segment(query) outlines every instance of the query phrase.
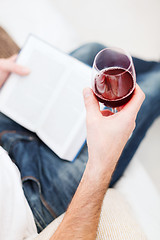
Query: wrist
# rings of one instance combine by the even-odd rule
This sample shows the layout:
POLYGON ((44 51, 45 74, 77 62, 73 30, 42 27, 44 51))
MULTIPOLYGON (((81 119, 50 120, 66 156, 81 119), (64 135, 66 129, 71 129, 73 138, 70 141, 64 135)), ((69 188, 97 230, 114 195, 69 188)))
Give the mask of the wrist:
POLYGON ((90 155, 88 160, 87 167, 91 170, 92 168, 92 171, 96 173, 96 172, 103 176, 103 175, 106 176, 111 177, 118 161, 118 158, 113 157, 113 156, 108 154, 105 158, 100 156, 96 157, 91 157, 90 155))
POLYGON ((93 183, 97 185, 95 186, 101 186, 105 188, 108 188, 111 178, 113 172, 113 168, 104 166, 103 168, 102 164, 94 164, 94 161, 92 161, 88 160, 88 161, 84 175, 86 178, 87 176, 88 181, 92 182, 93 183))

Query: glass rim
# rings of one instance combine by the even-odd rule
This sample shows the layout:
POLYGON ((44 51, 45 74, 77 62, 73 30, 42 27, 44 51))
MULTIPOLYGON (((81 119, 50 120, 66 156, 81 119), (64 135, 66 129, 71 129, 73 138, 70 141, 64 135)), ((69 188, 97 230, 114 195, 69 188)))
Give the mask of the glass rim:
MULTIPOLYGON (((104 51, 109 50, 116 50, 118 52, 117 50, 119 50, 123 52, 125 56, 126 55, 127 56, 130 62, 130 63, 127 69, 123 69, 126 70, 122 73, 116 74, 116 76, 121 75, 122 75, 127 72, 130 72, 128 71, 133 63, 132 57, 131 57, 130 53, 125 50, 122 49, 117 47, 108 47, 106 48, 105 48, 99 51, 96 55, 94 61, 94 65, 95 69, 99 72, 103 70, 104 69, 100 70, 99 70, 96 64, 97 57, 104 51)), ((114 68, 112 67, 108 67, 105 69, 114 68)), ((104 74, 107 76, 110 74, 104 74)), ((119 68, 118 65, 117 68, 119 68)))

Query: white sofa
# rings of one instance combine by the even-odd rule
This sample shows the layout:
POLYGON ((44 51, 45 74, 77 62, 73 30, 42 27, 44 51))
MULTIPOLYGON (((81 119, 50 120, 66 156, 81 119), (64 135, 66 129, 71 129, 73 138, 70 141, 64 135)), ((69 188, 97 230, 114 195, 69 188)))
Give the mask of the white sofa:
MULTIPOLYGON (((20 46, 22 46, 29 32, 31 32, 36 34, 49 42, 65 51, 72 49, 78 45, 79 41, 70 25, 66 21, 61 14, 57 12, 50 0, 31 0, 25 1, 17 0, 13 1, 5 0, 1 0, 0 5, 0 23, 11 35, 20 46)), ((149 170, 145 171, 145 163, 135 156, 123 176, 114 187, 123 194, 126 199, 131 206, 134 214, 149 240, 156 240, 160 239, 160 193, 154 182, 150 176, 149 170)), ((155 138, 155 126, 151 128, 150 134, 147 138, 155 138)), ((158 127, 158 133, 156 130, 156 134, 160 136, 160 130, 158 127)), ((160 119, 158 119, 156 124, 160 125, 160 119)), ((140 155, 140 156, 145 158, 145 153, 140 155)), ((152 168, 152 173, 155 171, 152 168)), ((145 145, 143 147, 145 150, 145 145)))

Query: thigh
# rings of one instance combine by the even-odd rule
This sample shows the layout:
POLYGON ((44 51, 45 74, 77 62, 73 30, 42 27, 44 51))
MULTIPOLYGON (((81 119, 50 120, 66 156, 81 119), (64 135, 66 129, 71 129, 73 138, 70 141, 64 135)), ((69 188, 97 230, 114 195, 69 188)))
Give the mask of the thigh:
POLYGON ((138 58, 132 57, 134 65, 136 70, 136 74, 139 74, 151 71, 157 64, 157 62, 153 61, 146 61, 138 58))
POLYGON ((70 53, 70 55, 82 62, 92 67, 94 59, 97 53, 103 49, 104 47, 105 49, 105 45, 97 43, 87 43, 89 44, 85 44, 75 50, 70 53))
POLYGON ((22 127, 11 119, 3 114, 3 113, 0 112, 0 133, 7 130, 10 131, 17 130, 15 129, 20 130, 21 130, 24 128, 22 127))

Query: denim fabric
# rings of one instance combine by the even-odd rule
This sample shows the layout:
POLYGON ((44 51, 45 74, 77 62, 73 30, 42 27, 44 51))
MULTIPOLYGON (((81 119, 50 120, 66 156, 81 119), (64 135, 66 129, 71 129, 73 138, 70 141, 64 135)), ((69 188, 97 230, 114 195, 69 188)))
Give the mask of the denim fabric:
MULTIPOLYGON (((7 150, 11 158, 18 167, 20 171, 25 195, 33 212, 37 228, 39 232, 44 228, 55 218, 64 212, 67 208, 76 190, 84 171, 88 157, 88 152, 86 144, 84 146, 79 155, 74 162, 69 162, 62 160, 53 152, 34 134, 16 123, 7 117, 0 113, 0 139, 2 147, 7 150)), ((154 62, 147 62, 133 57, 137 75, 137 81, 145 93, 146 94, 146 98, 138 115, 137 119, 136 128, 126 146, 124 149, 112 178, 110 186, 112 187, 113 185, 120 177, 129 163, 151 124, 160 113, 160 63, 154 62)), ((72 56, 91 66, 95 56, 104 46, 96 43, 91 43, 83 46, 71 53, 72 56)))

